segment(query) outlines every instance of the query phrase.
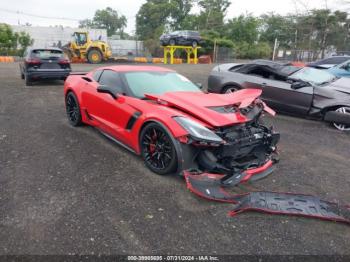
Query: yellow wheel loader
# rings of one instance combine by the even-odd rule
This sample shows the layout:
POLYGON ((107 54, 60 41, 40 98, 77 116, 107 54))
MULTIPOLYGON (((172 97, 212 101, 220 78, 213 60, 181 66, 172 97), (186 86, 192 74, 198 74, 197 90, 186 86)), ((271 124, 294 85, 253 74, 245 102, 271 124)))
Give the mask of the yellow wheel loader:
POLYGON ((78 60, 86 60, 90 63, 95 64, 100 63, 109 59, 112 57, 112 52, 110 46, 105 42, 100 40, 92 41, 89 36, 88 32, 74 32, 72 41, 66 45, 62 47, 64 51, 71 60, 77 59, 78 60))

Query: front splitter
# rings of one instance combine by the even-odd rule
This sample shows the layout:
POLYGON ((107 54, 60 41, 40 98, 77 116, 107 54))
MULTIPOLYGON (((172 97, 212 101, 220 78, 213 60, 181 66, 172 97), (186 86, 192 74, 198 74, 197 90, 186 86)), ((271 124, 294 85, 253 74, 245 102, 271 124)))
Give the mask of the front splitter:
POLYGON ((335 221, 350 224, 350 206, 323 200, 315 196, 302 194, 275 192, 263 192, 259 191, 240 194, 233 194, 226 191, 227 186, 222 185, 221 180, 224 175, 204 173, 198 174, 186 171, 184 174, 187 186, 189 190, 199 196, 209 200, 230 203, 234 204, 234 209, 228 213, 232 216, 247 211, 254 211, 272 214, 300 216, 331 221, 335 221))

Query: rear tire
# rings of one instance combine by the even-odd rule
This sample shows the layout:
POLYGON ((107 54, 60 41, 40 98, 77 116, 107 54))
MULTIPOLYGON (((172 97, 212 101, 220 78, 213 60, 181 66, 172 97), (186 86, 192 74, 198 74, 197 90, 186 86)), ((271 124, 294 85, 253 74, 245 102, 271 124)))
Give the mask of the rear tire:
POLYGON ((241 88, 236 87, 238 86, 230 85, 232 86, 227 86, 223 88, 221 93, 226 94, 233 93, 239 90, 241 88))
POLYGON ((102 62, 102 57, 103 59, 101 52, 99 50, 93 49, 88 52, 87 58, 89 63, 93 64, 97 64, 102 62))
POLYGON ((142 129, 140 136, 140 144, 141 154, 145 164, 151 171, 159 175, 164 175, 172 173, 177 170, 177 153, 170 133, 158 123, 151 123, 146 126, 142 129))
POLYGON ((24 75, 25 83, 26 86, 32 86, 32 82, 29 76, 28 75, 24 75))
POLYGON ((66 96, 66 101, 65 99, 67 117, 70 124, 75 127, 77 126, 81 126, 82 124, 82 120, 80 108, 78 100, 73 92, 69 92, 66 96))

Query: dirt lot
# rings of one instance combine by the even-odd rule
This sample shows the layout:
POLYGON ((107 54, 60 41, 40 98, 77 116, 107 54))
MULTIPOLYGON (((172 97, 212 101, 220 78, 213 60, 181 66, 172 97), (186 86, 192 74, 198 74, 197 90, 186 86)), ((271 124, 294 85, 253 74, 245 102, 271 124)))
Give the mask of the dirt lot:
MULTIPOLYGON (((350 227, 342 224, 302 218, 266 215, 257 213, 245 213, 233 218, 226 216, 231 205, 209 202, 198 198, 186 189, 184 181, 178 177, 160 177, 148 171, 144 166, 142 160, 103 137, 91 127, 72 128, 65 117, 62 82, 48 82, 25 88, 19 75, 18 64, 0 64, 0 254, 199 254, 350 254, 350 227)), ((330 200, 341 200, 350 202, 350 135, 336 131, 325 123, 278 115, 275 119, 269 119, 281 133, 280 151, 281 161, 276 172, 268 178, 242 187, 248 189, 254 189, 311 193, 330 200)), ((211 66, 203 65, 193 66, 181 65, 174 68, 194 81, 205 83, 211 66)), ((86 71, 94 67, 89 65, 74 65, 74 71, 86 71)))

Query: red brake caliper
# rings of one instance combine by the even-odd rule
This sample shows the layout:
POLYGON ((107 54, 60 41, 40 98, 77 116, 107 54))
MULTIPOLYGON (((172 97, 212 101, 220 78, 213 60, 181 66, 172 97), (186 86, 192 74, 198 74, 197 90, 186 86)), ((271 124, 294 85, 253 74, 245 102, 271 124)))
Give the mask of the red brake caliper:
POLYGON ((154 130, 154 134, 151 138, 151 142, 149 146, 150 153, 153 154, 155 151, 156 147, 157 135, 155 129, 152 130, 154 130))

